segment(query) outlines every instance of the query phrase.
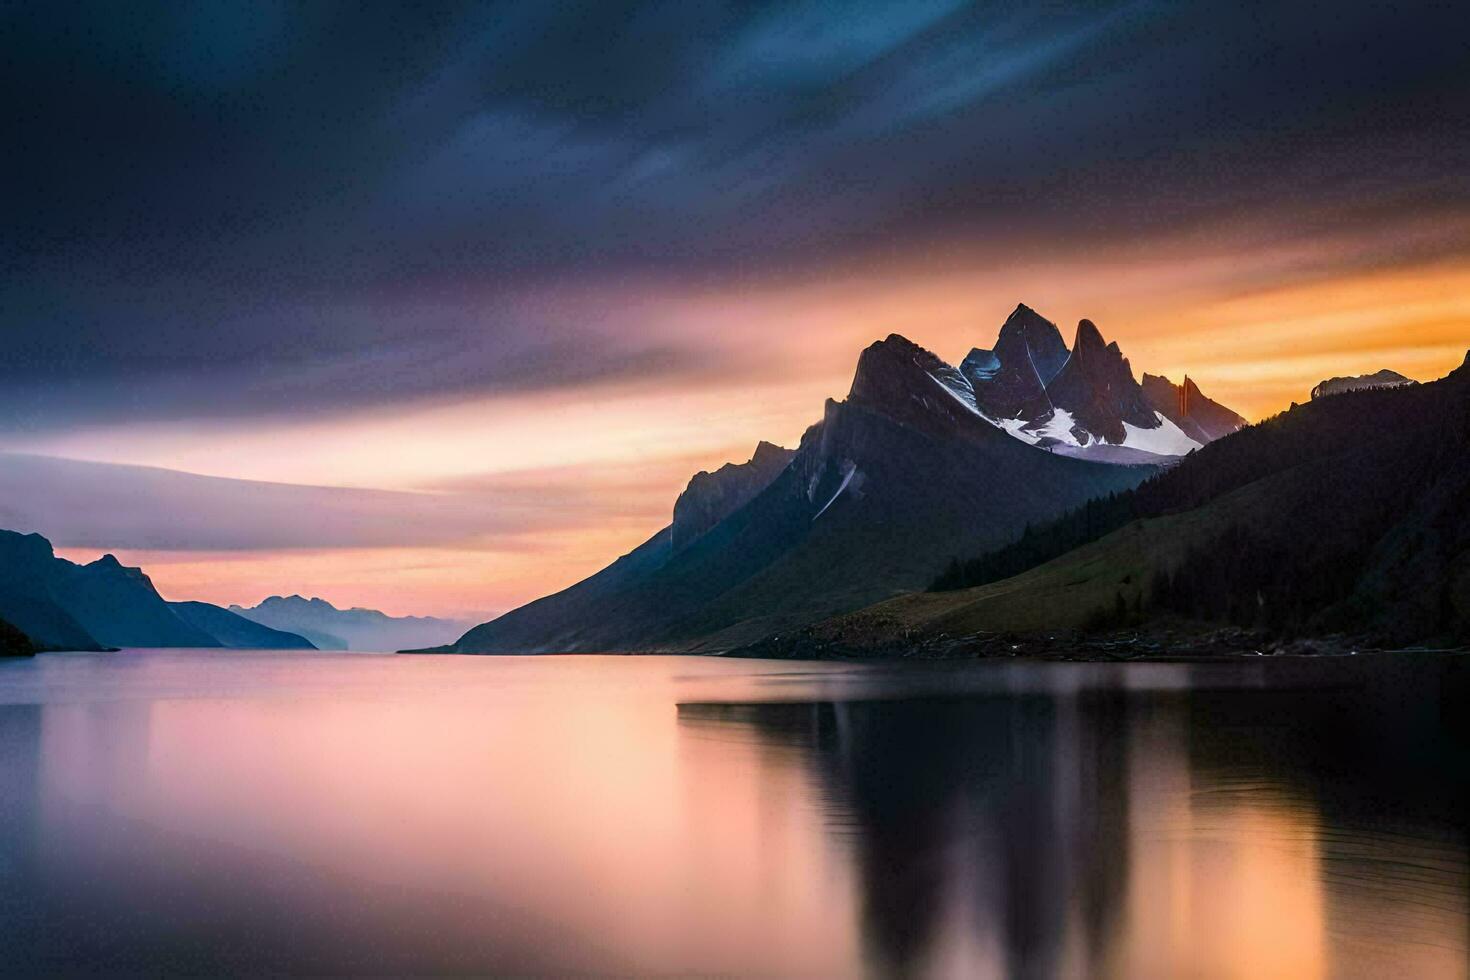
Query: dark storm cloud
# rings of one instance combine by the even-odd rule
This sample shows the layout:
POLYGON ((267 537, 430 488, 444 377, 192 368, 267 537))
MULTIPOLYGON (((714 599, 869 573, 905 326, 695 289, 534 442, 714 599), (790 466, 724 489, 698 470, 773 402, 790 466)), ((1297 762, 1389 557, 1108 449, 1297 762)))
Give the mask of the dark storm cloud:
POLYGON ((895 251, 939 237, 1084 247, 1253 211, 1341 224, 1465 208, 1470 149, 1462 12, 1450 4, 965 4, 950 0, 879 3, 675 3, 533 3, 481 5, 238 4, 16 4, 0 8, 5 126, 3 229, 0 233, 0 429, 42 430, 92 421, 329 410, 431 394, 574 386, 612 377, 671 377, 720 367, 723 354, 704 338, 660 339, 609 312, 603 319, 515 298, 631 276, 720 278, 814 265, 873 248, 895 251))

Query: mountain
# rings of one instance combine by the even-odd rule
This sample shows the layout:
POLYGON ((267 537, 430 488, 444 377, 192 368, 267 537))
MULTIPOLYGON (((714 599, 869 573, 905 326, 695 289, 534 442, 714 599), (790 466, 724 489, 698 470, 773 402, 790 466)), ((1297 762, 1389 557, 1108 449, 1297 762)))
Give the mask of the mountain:
POLYGON ((1048 418, 1053 407, 1045 390, 1067 362, 1068 351, 1058 327, 1021 303, 1003 324, 996 343, 991 350, 975 349, 961 362, 960 371, 972 385, 978 407, 992 418, 1032 421, 1048 418))
POLYGON ((0 530, 0 614, 29 637, 41 649, 99 650, 111 647, 220 647, 216 638, 181 619, 157 593, 148 577, 139 569, 122 566, 112 554, 84 566, 56 557, 49 541, 40 535, 0 530))
POLYGON ((719 522, 749 501, 775 478, 794 456, 794 451, 763 441, 758 444, 750 460, 743 464, 726 464, 713 473, 702 471, 696 474, 675 502, 670 530, 670 545, 675 552, 682 551, 719 522))
POLYGON ((1081 430, 1113 444, 1123 444, 1128 435, 1126 425, 1142 429, 1155 428, 1161 423, 1133 377, 1130 365, 1116 343, 1107 344, 1092 321, 1084 319, 1079 323, 1071 352, 1065 364, 1047 388, 1047 396, 1056 408, 1069 413, 1074 423, 1074 432, 1081 430))
POLYGON ((106 648, 63 605, 52 589, 58 581, 57 569, 60 564, 70 564, 56 558, 50 542, 40 535, 0 530, 0 616, 24 633, 39 650, 101 650, 106 648))
POLYGON ((1127 493, 1094 501, 996 551, 953 565, 935 585, 946 590, 905 596, 755 646, 747 652, 762 656, 805 655, 816 649, 847 656, 899 654, 930 641, 961 648, 984 633, 1179 622, 1256 628, 1279 636, 1345 634, 1369 645, 1398 646, 1419 643, 1470 644, 1470 357, 1440 382, 1360 390, 1310 402, 1206 447, 1127 493))
POLYGON ((216 638, 180 618, 159 595, 146 575, 139 568, 124 566, 110 553, 82 567, 62 560, 55 571, 60 581, 54 588, 63 595, 66 608, 103 644, 119 647, 217 647, 222 645, 216 638))
POLYGON ((1161 378, 1145 375, 1145 385, 1135 380, 1130 363, 1116 342, 1107 343, 1092 320, 1080 321, 1070 350, 1056 325, 1022 303, 1007 319, 993 348, 971 350, 958 370, 970 390, 976 410, 1016 438, 1062 455, 1114 463, 1159 463, 1184 455, 1244 425, 1237 414, 1203 396, 1188 378, 1182 389, 1161 378))
MULTIPOLYGON (((1151 467, 1110 465, 1045 451, 1034 437, 1016 434, 1022 423, 996 419, 980 403, 998 405, 1000 375, 986 376, 972 353, 969 375, 895 333, 863 351, 846 401, 827 401, 822 421, 808 429, 790 460, 772 475, 773 466, 742 471, 739 498, 761 479, 769 481, 738 507, 701 509, 695 536, 675 535, 679 520, 585 581, 477 627, 446 649, 469 653, 565 652, 611 650, 717 651, 926 585, 945 557, 1008 542, 1028 523, 1042 521, 1097 495, 1131 488, 1155 470, 1151 467)), ((1011 316, 996 357, 1012 364, 1021 351, 1043 365, 1034 372, 1038 385, 1061 358, 1041 319, 1024 308, 1011 316)), ((685 497, 712 499, 692 484, 685 497)))
POLYGON ((248 649, 317 649, 314 645, 299 635, 270 628, 216 605, 197 601, 180 601, 168 603, 173 612, 187 623, 209 634, 226 647, 248 649))
POLYGON ((1205 396, 1187 375, 1181 385, 1175 385, 1168 378, 1144 373, 1141 385, 1143 396, 1154 410, 1177 426, 1186 436, 1203 445, 1239 430, 1248 424, 1245 419, 1233 411, 1205 396))
POLYGON ((270 628, 295 634, 308 640, 319 649, 336 650, 392 651, 407 648, 427 647, 450 641, 464 632, 465 623, 429 617, 390 617, 380 611, 360 608, 338 609, 326 600, 293 596, 271 596, 253 608, 230 605, 229 612, 270 628))
POLYGON ((1368 388, 1383 388, 1400 387, 1418 383, 1392 370, 1384 369, 1373 374, 1349 377, 1333 377, 1320 383, 1312 389, 1311 396, 1313 400, 1331 395, 1368 388))
POLYGON ((0 657, 21 656, 32 656, 37 652, 29 637, 15 626, 0 619, 0 657))

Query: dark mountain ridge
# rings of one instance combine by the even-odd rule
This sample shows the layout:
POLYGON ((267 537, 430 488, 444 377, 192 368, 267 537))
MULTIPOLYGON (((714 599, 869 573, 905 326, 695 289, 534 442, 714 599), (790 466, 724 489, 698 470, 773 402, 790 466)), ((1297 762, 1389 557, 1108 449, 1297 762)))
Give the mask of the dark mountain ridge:
POLYGON ((215 647, 223 645, 211 635, 181 618, 159 595, 148 577, 140 568, 124 566, 110 553, 82 567, 62 560, 54 572, 62 580, 54 588, 65 597, 66 606, 101 643, 116 647, 215 647))
POLYGON ((221 645, 213 636, 182 620, 158 594, 151 581, 140 569, 124 566, 110 554, 84 566, 56 557, 49 541, 40 535, 0 530, 0 614, 28 636, 39 649, 101 650, 111 647, 216 647, 221 645))
POLYGON ((671 546, 675 552, 681 551, 731 513, 746 503, 774 479, 793 457, 795 452, 761 440, 749 461, 743 464, 727 463, 713 473, 702 471, 695 475, 675 502, 670 530, 671 546))

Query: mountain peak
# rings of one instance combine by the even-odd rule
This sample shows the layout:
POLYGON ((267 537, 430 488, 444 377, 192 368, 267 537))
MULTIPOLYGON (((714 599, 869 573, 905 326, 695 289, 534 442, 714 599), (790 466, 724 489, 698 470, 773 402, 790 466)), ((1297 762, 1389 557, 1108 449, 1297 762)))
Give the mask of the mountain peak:
POLYGON ((1123 443, 1127 438, 1125 423, 1141 429, 1155 429, 1161 424, 1132 373, 1131 365, 1117 344, 1106 342, 1097 326, 1089 319, 1082 319, 1078 324, 1071 356, 1045 392, 1055 406, 1070 413, 1075 423, 1087 432, 1115 445, 1123 443))
POLYGON ((848 399, 866 402, 883 402, 896 395, 901 401, 907 401, 908 391, 894 391, 894 385, 918 371, 932 371, 948 367, 937 356, 901 335, 894 333, 864 349, 860 355, 848 399))
POLYGON ((1080 319, 1075 335, 1072 351, 1074 356, 1084 356, 1090 353, 1107 350, 1108 347, 1100 331, 1091 319, 1080 319))
POLYGON ((1039 418, 1050 412, 1051 406, 1045 395, 1045 387, 1061 369, 1068 356, 1066 345, 1057 326, 1024 304, 1019 304, 1001 327, 993 350, 973 349, 961 364, 960 372, 973 386, 977 405, 993 418, 1039 418))

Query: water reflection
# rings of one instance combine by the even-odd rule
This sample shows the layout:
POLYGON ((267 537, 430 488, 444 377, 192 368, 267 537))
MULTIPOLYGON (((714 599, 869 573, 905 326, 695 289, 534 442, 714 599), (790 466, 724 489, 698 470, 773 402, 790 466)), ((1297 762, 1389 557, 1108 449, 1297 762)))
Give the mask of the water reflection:
POLYGON ((218 652, 39 658, 0 667, 0 969, 21 972, 704 974, 835 976, 1465 976, 1467 939, 1467 690, 1458 661, 1206 668, 1127 665, 811 666, 674 658, 419 658, 253 655, 218 652))
POLYGON ((693 731, 754 733, 771 744, 798 748, 818 782, 829 834, 849 841, 861 891, 862 934, 868 966, 886 975, 1127 976, 1463 976, 1467 965, 1465 743, 1438 709, 1464 690, 1434 671, 1388 672, 1361 682, 1339 675, 1326 686, 1292 684, 1282 689, 1141 691, 1105 684, 1073 692, 805 704, 683 704, 679 720, 693 731))

